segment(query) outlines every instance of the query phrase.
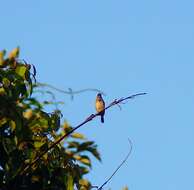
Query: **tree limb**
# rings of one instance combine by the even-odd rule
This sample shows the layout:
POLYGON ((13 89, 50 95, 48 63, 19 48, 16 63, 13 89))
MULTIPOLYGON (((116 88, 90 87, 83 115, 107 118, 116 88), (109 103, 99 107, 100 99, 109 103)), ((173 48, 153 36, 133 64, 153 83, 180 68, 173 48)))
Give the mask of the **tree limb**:
MULTIPOLYGON (((28 170, 30 168, 42 158, 47 152, 53 148, 65 138, 72 134, 73 132, 85 124, 92 120, 100 114, 101 113, 94 113, 96 114, 92 114, 88 117, 81 123, 68 132, 56 141, 49 147, 38 156, 37 156, 35 160, 34 160, 23 169, 21 173, 22 174, 26 173, 28 170)), ((131 99, 132 99, 137 96, 144 95, 147 93, 137 93, 139 94, 135 94, 124 98, 117 99, 119 100, 116 99, 111 103, 103 110, 102 111, 106 110, 115 105, 118 105, 126 100, 131 99)))

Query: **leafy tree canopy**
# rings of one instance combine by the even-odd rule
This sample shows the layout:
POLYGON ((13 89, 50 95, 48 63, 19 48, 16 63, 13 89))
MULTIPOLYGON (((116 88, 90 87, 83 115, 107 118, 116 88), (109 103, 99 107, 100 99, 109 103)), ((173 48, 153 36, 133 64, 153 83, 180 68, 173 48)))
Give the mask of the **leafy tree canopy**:
POLYGON ((51 113, 47 113, 44 108, 45 106, 54 103, 44 100, 43 102, 34 97, 34 92, 38 87, 35 82, 36 71, 35 67, 18 58, 19 54, 19 48, 15 48, 6 57, 6 50, 0 51, 0 189, 8 190, 9 189, 38 189, 48 190, 55 189, 59 190, 62 189, 72 190, 75 188, 85 190, 89 189, 91 187, 91 183, 83 177, 90 171, 92 164, 90 158, 92 154, 97 160, 101 160, 100 155, 97 149, 97 145, 92 141, 88 141, 83 134, 74 132, 67 138, 66 138, 51 150, 50 150, 35 164, 26 171, 24 171, 24 168, 31 163, 43 152, 62 136, 72 129, 68 122, 61 123, 61 111, 56 109, 51 113))

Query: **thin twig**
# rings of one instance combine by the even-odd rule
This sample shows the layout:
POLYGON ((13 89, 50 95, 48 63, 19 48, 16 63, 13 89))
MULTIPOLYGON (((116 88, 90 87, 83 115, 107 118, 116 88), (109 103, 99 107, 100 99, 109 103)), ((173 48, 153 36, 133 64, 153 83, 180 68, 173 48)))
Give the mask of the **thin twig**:
POLYGON ((97 188, 97 190, 102 190, 102 189, 112 178, 118 171, 127 160, 131 154, 133 146, 132 147, 132 143, 130 139, 128 139, 130 147, 129 151, 125 158, 124 159, 119 165, 108 179, 99 187, 95 186, 91 187, 94 188, 98 187, 97 188))
MULTIPOLYGON (((36 163, 50 150, 58 144, 65 138, 69 136, 71 134, 76 130, 85 124, 92 120, 100 114, 101 113, 94 113, 96 114, 92 114, 88 117, 81 123, 64 135, 56 141, 49 147, 38 156, 37 156, 35 160, 34 160, 23 169, 21 173, 23 174, 27 172, 29 168, 30 168, 36 163)), ((102 111, 106 110, 115 105, 119 104, 124 101, 128 99, 131 99, 137 96, 144 95, 147 93, 139 93, 137 94, 136 94, 129 96, 125 98, 121 98, 118 100, 115 99, 112 103, 111 103, 103 110, 102 111)))
POLYGON ((68 94, 72 97, 70 98, 73 99, 74 95, 77 94, 88 91, 94 91, 102 94, 105 95, 105 93, 97 89, 93 88, 88 88, 80 90, 74 91, 70 88, 69 87, 67 91, 66 91, 55 87, 49 84, 43 83, 37 83, 37 86, 46 87, 50 88, 64 94, 68 94))

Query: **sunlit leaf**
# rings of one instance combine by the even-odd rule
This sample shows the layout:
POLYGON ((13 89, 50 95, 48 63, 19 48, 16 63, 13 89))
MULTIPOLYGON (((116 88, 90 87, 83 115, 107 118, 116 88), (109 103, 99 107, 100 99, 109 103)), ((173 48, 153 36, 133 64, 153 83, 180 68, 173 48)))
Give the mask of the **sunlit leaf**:
POLYGON ((90 185, 89 181, 85 179, 80 179, 79 182, 80 185, 84 186, 89 187, 90 185))
POLYGON ((73 178, 69 173, 67 183, 67 190, 73 190, 73 178))
POLYGON ((83 134, 77 133, 73 133, 71 136, 71 137, 81 139, 85 139, 85 136, 83 134))
POLYGON ((34 142, 34 147, 38 149, 44 144, 45 144, 45 142, 37 141, 34 142))
POLYGON ((68 122, 64 122, 63 127, 64 130, 69 129, 71 129, 71 127, 68 122))
POLYGON ((6 89, 7 88, 10 86, 10 82, 8 78, 3 78, 2 83, 3 81, 3 85, 6 89))
POLYGON ((73 155, 73 159, 74 158, 77 160, 81 160, 83 158, 79 155, 73 155))
POLYGON ((2 87, 0 87, 0 95, 5 95, 6 93, 4 88, 2 87))
POLYGON ((29 109, 23 113, 24 118, 29 119, 33 116, 33 112, 32 109, 29 109))
POLYGON ((0 66, 3 65, 4 61, 4 57, 6 52, 5 50, 1 51, 0 52, 0 66))
POLYGON ((26 159, 24 162, 25 164, 29 164, 30 163, 30 159, 26 159))
POLYGON ((10 52, 8 56, 10 60, 11 59, 16 58, 19 56, 19 47, 18 47, 16 48, 15 48, 10 52))
POLYGON ((85 186, 81 186, 79 190, 89 190, 89 188, 85 186))
POLYGON ((25 73, 27 69, 26 66, 22 65, 18 65, 16 68, 16 73, 23 78, 25 78, 25 73))
POLYGON ((84 164, 91 167, 91 162, 88 156, 80 156, 82 157, 79 161, 84 164))
POLYGON ((48 154, 44 154, 43 157, 44 160, 47 160, 48 158, 48 154))
POLYGON ((7 122, 7 118, 3 117, 4 118, 0 119, 0 127, 1 127, 7 122))
POLYGON ((10 119, 9 124, 11 129, 13 132, 16 128, 16 125, 15 121, 11 120, 10 119))

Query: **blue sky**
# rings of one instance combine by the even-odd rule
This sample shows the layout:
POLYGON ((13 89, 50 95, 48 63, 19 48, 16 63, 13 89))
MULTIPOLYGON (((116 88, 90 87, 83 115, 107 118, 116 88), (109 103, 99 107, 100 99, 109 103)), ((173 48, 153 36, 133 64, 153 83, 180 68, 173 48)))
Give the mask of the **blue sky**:
MULTIPOLYGON (((143 1, 115 0, 51 1, 45 0, 39 1, 35 0, 31 1, 8 1, 1 1, 0 19, 1 17, 0 48, 10 50, 19 45, 21 49, 21 57, 34 64, 38 69, 37 77, 38 81, 45 82, 65 90, 70 87, 74 90, 79 90, 85 88, 97 88, 102 90, 108 95, 104 98, 107 103, 116 98, 139 92, 147 92, 148 95, 134 99, 123 106, 121 112, 117 107, 113 108, 106 113, 105 121, 103 125, 97 120, 90 123, 79 130, 87 135, 89 139, 95 140, 102 155, 103 163, 94 162, 94 168, 88 177, 96 185, 102 184, 111 174, 124 157, 128 149, 128 136, 133 142, 133 152, 127 163, 117 174, 107 186, 115 190, 127 185, 130 190, 140 190, 144 189, 155 190, 172 190, 193 189, 194 155, 193 151, 194 143, 194 123, 193 116, 194 112, 193 105, 194 90, 193 85, 194 77, 193 73, 194 67, 194 2, 190 0, 181 1, 177 0, 151 0, 143 1)), ((94 111, 95 92, 87 92, 76 96, 73 102, 68 96, 59 94, 58 98, 66 103, 62 107, 64 116, 73 126, 79 123, 89 114, 94 111)))

